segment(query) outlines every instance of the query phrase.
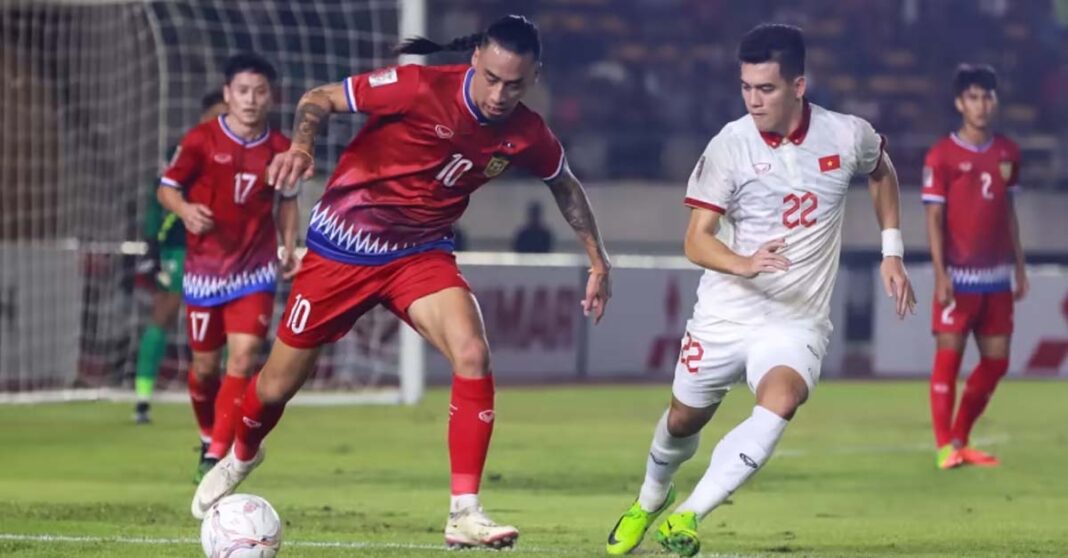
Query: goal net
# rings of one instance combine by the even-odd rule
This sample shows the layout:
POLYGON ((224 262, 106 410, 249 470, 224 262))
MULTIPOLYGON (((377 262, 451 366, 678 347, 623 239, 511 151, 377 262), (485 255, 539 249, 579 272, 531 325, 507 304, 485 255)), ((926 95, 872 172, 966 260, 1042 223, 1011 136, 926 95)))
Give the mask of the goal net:
MULTIPOLYGON (((180 0, 176 1, 8 0, 0 3, 0 246, 0 401, 40 401, 77 398, 121 397, 131 391, 139 336, 151 316, 151 292, 138 286, 135 267, 145 248, 140 229, 166 153, 198 119, 201 96, 222 86, 221 65, 228 56, 245 50, 261 53, 278 68, 277 107, 271 124, 288 132, 297 99, 309 87, 397 61, 390 52, 402 34, 419 33, 421 11, 401 7, 422 5, 394 0, 180 0)), ((337 402, 413 402, 421 392, 421 346, 413 332, 380 309, 363 318, 343 340, 325 350, 305 400, 337 402)), ((184 376, 189 364, 184 321, 180 316, 171 328, 158 386, 184 394, 184 376)), ((333 117, 315 152, 320 176, 329 175, 341 150, 362 123, 358 117, 333 117)), ((322 179, 307 186, 301 200, 303 216, 322 190, 322 179)), ((280 284, 274 320, 279 320, 287 291, 280 284)))

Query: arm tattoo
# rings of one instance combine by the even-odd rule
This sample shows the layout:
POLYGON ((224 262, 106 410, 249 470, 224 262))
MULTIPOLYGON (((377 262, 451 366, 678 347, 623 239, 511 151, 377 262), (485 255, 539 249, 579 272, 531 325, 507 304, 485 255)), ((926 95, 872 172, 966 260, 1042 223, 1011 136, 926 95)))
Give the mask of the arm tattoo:
POLYGON ((596 227, 589 203, 582 191, 575 184, 565 179, 552 187, 553 194, 564 218, 575 231, 581 235, 591 234, 596 227))
MULTIPOLYGON (((314 139, 325 117, 329 114, 328 110, 311 99, 305 99, 298 105, 295 118, 292 143, 309 149, 314 145, 314 139)), ((312 97, 317 93, 314 89, 307 97, 312 97)))
POLYGON ((573 176, 566 176, 550 184, 550 188, 564 218, 578 235, 589 251, 600 254, 601 258, 605 258, 605 251, 591 206, 581 186, 573 176))

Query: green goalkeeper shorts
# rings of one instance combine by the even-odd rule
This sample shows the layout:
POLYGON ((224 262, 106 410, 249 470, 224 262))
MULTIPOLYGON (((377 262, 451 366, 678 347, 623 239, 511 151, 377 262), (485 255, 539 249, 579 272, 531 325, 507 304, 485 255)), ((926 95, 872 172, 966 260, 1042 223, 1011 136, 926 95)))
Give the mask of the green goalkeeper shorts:
POLYGON ((157 284, 162 291, 173 293, 182 293, 182 281, 184 270, 184 261, 187 250, 183 247, 162 247, 160 250, 160 269, 156 276, 157 284))

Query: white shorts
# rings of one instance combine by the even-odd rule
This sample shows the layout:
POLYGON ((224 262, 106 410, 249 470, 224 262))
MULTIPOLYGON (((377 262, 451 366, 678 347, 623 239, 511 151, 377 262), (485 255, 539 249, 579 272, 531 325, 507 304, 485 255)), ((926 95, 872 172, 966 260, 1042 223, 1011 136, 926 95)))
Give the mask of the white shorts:
POLYGON ((776 366, 787 366, 800 373, 811 392, 819 379, 822 359, 826 353, 830 328, 807 322, 792 322, 756 325, 748 325, 725 321, 705 322, 698 327, 690 319, 677 363, 672 391, 675 398, 685 405, 696 408, 706 408, 721 401, 731 385, 744 379, 754 393, 764 375, 776 366))

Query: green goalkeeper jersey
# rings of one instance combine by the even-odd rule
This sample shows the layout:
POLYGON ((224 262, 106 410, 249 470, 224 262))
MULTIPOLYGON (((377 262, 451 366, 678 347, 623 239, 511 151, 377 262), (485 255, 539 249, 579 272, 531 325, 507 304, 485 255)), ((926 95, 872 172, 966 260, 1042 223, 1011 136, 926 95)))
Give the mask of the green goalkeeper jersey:
MULTIPOLYGON (((147 202, 147 211, 143 226, 144 239, 153 239, 157 242, 160 248, 181 248, 185 246, 186 234, 184 224, 178 216, 162 207, 158 200, 156 193, 159 185, 158 180, 151 189, 149 198, 147 202)), ((168 160, 172 157, 177 148, 172 147, 167 154, 168 160)))

